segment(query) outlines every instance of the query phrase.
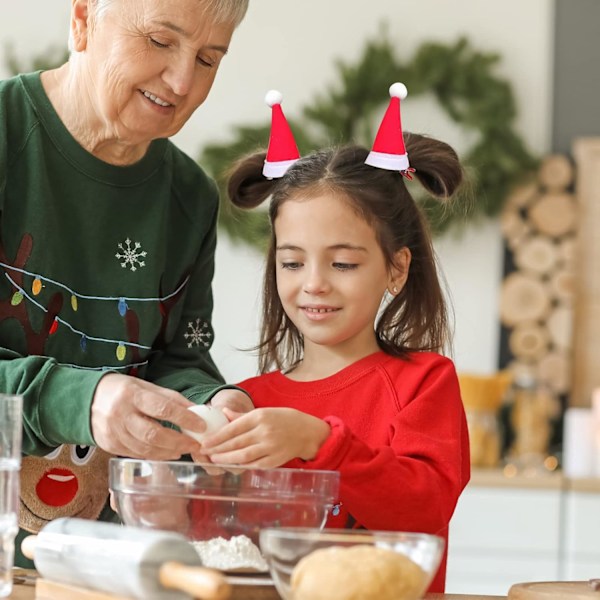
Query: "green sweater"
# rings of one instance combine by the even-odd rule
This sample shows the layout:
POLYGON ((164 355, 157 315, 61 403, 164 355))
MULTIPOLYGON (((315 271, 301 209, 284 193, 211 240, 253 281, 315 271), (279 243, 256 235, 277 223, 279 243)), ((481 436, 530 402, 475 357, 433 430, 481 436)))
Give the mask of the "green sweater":
POLYGON ((222 386, 222 379, 208 352, 213 340, 211 317, 213 305, 211 286, 214 268, 218 198, 216 186, 197 164, 167 140, 154 140, 142 161, 127 167, 112 166, 92 156, 78 144, 59 119, 41 85, 40 72, 0 81, 0 392, 24 395, 23 455, 44 455, 62 444, 94 445, 90 424, 90 406, 98 380, 108 371, 130 374, 178 391, 196 403, 206 402, 222 386))

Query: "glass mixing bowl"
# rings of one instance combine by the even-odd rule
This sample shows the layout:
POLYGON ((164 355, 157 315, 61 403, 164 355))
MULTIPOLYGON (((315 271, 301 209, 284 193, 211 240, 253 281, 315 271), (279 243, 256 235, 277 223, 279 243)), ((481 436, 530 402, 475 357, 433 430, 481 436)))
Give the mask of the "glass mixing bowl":
POLYGON ((110 462, 109 483, 119 515, 126 525, 179 532, 193 542, 206 565, 225 570, 266 571, 266 564, 262 561, 263 566, 256 565, 254 559, 245 567, 239 555, 256 550, 258 554, 259 532, 265 527, 307 527, 319 529, 324 525, 328 513, 338 496, 339 472, 280 468, 266 469, 185 462, 154 461, 112 458, 110 462))

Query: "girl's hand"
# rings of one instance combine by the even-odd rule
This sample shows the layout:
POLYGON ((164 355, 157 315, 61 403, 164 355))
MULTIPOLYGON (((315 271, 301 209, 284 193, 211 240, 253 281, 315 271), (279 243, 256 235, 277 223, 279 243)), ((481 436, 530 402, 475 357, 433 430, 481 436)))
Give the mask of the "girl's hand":
POLYGON ((175 460, 186 454, 198 453, 200 447, 198 442, 189 436, 161 425, 158 421, 168 421, 181 428, 204 432, 205 422, 191 411, 186 409, 194 404, 177 392, 160 387, 146 381, 116 373, 109 373, 100 380, 95 391, 91 407, 91 422, 92 434, 97 445, 107 452, 114 455, 155 460, 175 460))
MULTIPOLYGON (((237 389, 225 389, 216 393, 209 402, 210 405, 221 410, 226 414, 224 409, 230 409, 230 414, 237 415, 241 415, 254 409, 254 406, 249 396, 245 393, 237 389)), ((192 458, 194 462, 208 464, 212 462, 210 457, 199 447, 197 451, 192 453, 192 458)), ((216 467, 206 467, 207 472, 212 475, 216 475, 224 471, 216 467)), ((231 420, 231 415, 227 418, 231 420)))
POLYGON ((213 463, 232 464, 263 468, 276 468, 295 458, 310 460, 315 458, 319 449, 330 433, 330 427, 325 421, 294 409, 286 408, 260 408, 245 414, 236 413, 228 409, 222 410, 231 422, 216 433, 204 439, 202 446, 202 453, 208 455, 213 463))
POLYGON ((244 392, 238 389, 223 389, 218 392, 211 398, 210 403, 212 406, 222 410, 226 408, 237 413, 247 413, 254 409, 254 406, 249 396, 244 392))

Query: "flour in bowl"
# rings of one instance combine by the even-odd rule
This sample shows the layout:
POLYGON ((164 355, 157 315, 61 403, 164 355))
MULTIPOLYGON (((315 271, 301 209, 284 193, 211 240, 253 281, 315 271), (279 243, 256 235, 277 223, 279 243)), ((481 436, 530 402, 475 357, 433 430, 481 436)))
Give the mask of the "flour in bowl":
POLYGON ((213 538, 207 541, 192 542, 194 547, 199 555, 204 566, 224 571, 230 571, 243 570, 264 572, 268 570, 268 565, 262 556, 258 547, 246 535, 239 535, 227 540, 222 537, 213 538))

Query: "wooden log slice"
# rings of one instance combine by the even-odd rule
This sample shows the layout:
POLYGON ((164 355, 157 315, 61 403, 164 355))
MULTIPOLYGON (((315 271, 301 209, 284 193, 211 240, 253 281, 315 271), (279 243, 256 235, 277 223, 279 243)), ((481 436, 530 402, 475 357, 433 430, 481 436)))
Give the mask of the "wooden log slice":
POLYGON ((573 343, 573 309, 566 306, 558 306, 552 310, 546 321, 546 326, 551 340, 555 347, 564 350, 571 350, 573 343))
POLYGON ((576 262, 577 252, 577 242, 575 236, 568 236, 561 239, 557 244, 557 251, 559 263, 566 269, 570 271, 574 271, 576 262))
POLYGON ((563 304, 573 304, 575 293, 576 279, 574 274, 566 270, 557 270, 551 277, 548 284, 553 298, 563 304))
POLYGON ((534 322, 545 318, 550 310, 550 295, 546 287, 541 280, 527 273, 513 272, 506 277, 501 287, 500 304, 500 317, 503 324, 509 327, 513 327, 519 323, 534 322))
POLYGON ((556 154, 545 157, 542 162, 538 174, 538 180, 542 187, 549 191, 563 191, 573 183, 574 175, 574 168, 569 159, 565 155, 556 154))
POLYGON ((510 210, 520 209, 525 208, 540 196, 541 192, 537 181, 532 181, 527 183, 516 186, 509 194, 505 203, 505 207, 510 210))
POLYGON ((547 329, 536 323, 525 323, 516 326, 509 335, 509 347, 513 355, 518 359, 533 360, 538 360, 548 352, 550 339, 547 329))
POLYGON ((558 253, 556 244, 550 238, 539 235, 535 235, 524 241, 516 248, 514 259, 517 266, 521 269, 535 272, 542 275, 551 272, 554 268, 558 259, 558 253))
POLYGON ((554 237, 560 237, 574 231, 576 226, 577 218, 576 205, 572 195, 565 193, 555 193, 542 196, 529 210, 529 219, 533 227, 537 229, 540 233, 554 237))
POLYGON ((515 210, 504 210, 500 217, 500 225, 502 234, 509 248, 514 252, 523 242, 527 237, 531 230, 531 228, 526 222, 519 212, 515 210))
POLYGON ((571 365, 567 356, 558 351, 548 354, 539 361, 537 372, 538 380, 541 384, 545 384, 553 391, 558 394, 564 394, 570 391, 571 385, 571 365))

